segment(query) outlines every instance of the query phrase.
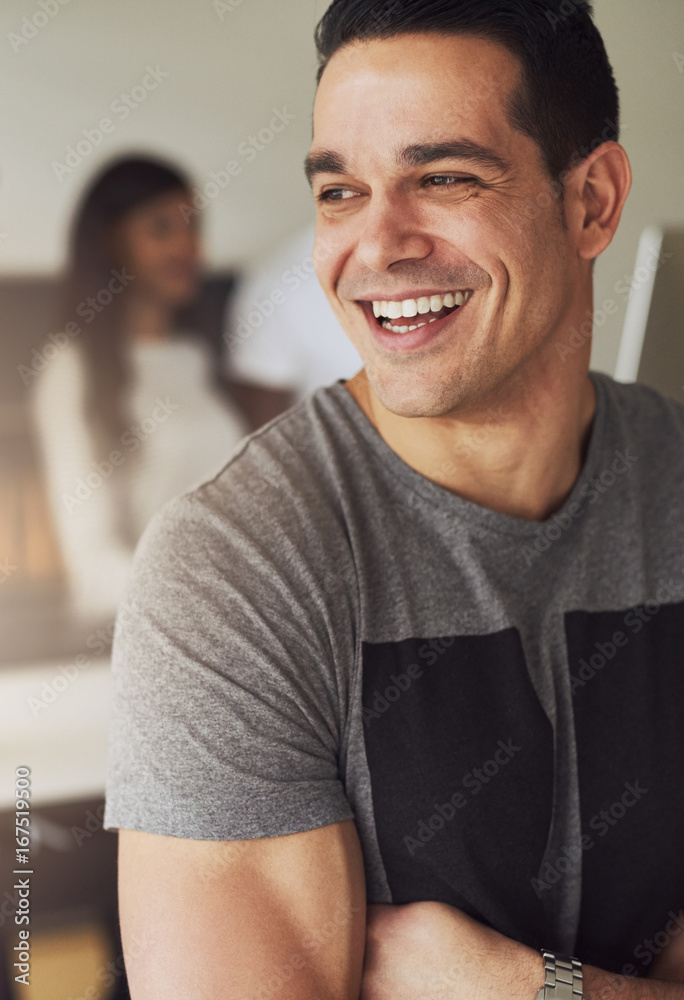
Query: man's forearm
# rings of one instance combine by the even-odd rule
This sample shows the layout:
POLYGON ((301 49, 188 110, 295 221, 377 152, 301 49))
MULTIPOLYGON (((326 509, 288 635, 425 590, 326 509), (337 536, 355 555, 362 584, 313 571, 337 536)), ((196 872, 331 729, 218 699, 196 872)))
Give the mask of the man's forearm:
MULTIPOLYGON (((422 902, 400 906, 370 904, 367 908, 367 930, 362 992, 359 1000, 412 1000, 428 996, 434 1000, 535 1000, 544 980, 544 965, 541 953, 506 937, 447 904, 422 902)), ((654 979, 619 975, 588 965, 583 966, 584 1000, 684 1000, 684 968, 684 963, 678 958, 660 967, 668 979, 654 979)))
POLYGON ((583 968, 584 990, 584 1000, 684 1000, 684 983, 663 981, 613 974, 585 964, 583 968))

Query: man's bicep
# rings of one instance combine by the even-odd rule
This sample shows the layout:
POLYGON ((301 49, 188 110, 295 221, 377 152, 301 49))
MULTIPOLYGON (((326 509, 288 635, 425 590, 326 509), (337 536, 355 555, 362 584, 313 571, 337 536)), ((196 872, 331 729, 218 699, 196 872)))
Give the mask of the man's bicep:
POLYGON ((132 1000, 185 1000, 189 995, 198 1000, 278 1000, 295 996, 300 1000, 359 1000, 365 940, 365 888, 362 856, 355 823, 351 819, 304 832, 277 837, 237 841, 197 841, 126 830, 119 831, 119 888, 121 927, 132 1000))

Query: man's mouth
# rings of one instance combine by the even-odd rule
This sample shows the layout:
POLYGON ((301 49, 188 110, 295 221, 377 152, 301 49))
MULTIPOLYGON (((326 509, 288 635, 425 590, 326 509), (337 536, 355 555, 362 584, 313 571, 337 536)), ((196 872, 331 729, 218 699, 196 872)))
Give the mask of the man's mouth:
POLYGON ((467 302, 472 293, 470 290, 465 290, 419 297, 415 299, 395 300, 372 300, 373 313, 378 323, 387 331, 398 334, 408 333, 448 316, 455 312, 467 302))

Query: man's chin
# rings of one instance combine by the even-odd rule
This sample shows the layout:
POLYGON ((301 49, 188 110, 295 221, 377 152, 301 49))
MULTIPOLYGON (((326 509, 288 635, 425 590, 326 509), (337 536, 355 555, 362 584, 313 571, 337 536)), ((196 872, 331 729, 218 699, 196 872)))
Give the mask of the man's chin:
POLYGON ((429 418, 442 417, 454 412, 459 406, 461 394, 455 386, 437 383, 433 380, 425 380, 415 376, 389 377, 382 377, 367 370, 368 380, 373 393, 385 409, 397 416, 408 418, 429 418))

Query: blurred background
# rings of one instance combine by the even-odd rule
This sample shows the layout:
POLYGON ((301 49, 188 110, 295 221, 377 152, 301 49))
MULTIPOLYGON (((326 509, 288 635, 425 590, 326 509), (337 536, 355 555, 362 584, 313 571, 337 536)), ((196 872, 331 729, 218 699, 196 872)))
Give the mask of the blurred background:
MULTIPOLYGON (((313 204, 301 166, 310 142, 316 61, 312 35, 326 0, 208 0, 145 5, 133 0, 6 0, 0 11, 0 99, 3 127, 0 169, 0 1000, 97 1000, 127 995, 116 922, 116 835, 102 830, 111 635, 115 609, 141 529, 154 508, 218 471, 242 436, 314 388, 354 374, 361 363, 332 316, 312 274, 313 204), (31 985, 14 985, 17 938, 14 809, 16 768, 31 769, 31 985)), ((595 0, 596 16, 621 88, 624 144, 633 163, 634 185, 615 243, 597 263, 593 368, 630 380, 641 378, 684 402, 684 357, 681 332, 684 244, 684 4, 679 0, 595 0)))

